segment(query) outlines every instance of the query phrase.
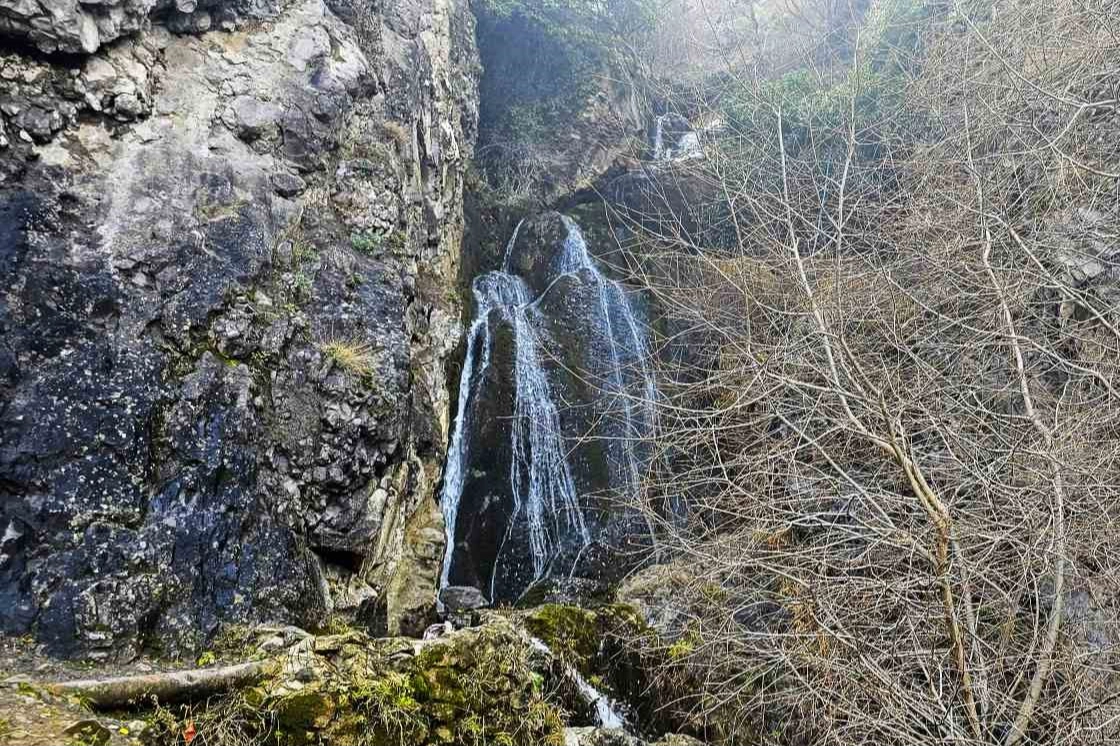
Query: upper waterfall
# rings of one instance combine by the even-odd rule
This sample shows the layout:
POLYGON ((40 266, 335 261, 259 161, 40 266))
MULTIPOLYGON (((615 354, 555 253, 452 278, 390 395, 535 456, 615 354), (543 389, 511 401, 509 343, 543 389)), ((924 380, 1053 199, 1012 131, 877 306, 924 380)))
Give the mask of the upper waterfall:
POLYGON ((692 158, 702 156, 701 146, 699 136, 686 119, 676 114, 663 114, 656 117, 653 124, 652 143, 652 159, 657 162, 665 162, 692 158))
POLYGON ((627 537, 633 517, 614 504, 638 490, 653 425, 656 388, 646 360, 647 348, 638 314, 622 285, 606 276, 594 261, 578 224, 567 216, 551 213, 518 224, 506 247, 501 270, 480 275, 472 284, 476 313, 469 329, 456 418, 441 497, 448 542, 440 584, 476 586, 493 601, 516 601, 531 585, 546 578, 601 577, 612 548, 627 537))

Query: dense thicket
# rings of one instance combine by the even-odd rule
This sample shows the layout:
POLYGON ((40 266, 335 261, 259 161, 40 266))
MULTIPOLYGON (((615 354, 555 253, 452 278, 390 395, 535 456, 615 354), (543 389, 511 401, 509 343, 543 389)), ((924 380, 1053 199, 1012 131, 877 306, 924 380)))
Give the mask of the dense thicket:
POLYGON ((709 233, 687 230, 686 221, 636 224, 635 269, 664 310, 661 347, 691 353, 663 357, 662 456, 645 498, 651 519, 661 521, 664 551, 688 572, 674 575, 687 632, 662 643, 670 659, 660 683, 678 715, 722 738, 841 742, 1110 742, 1120 737, 1117 606, 1120 601, 1120 290, 1119 5, 1113 0, 914 2, 874 1, 843 29, 822 24, 786 41, 782 66, 760 53, 776 42, 749 26, 707 80, 695 85, 695 107, 712 126, 702 134, 703 157, 674 167, 704 185, 709 233), (685 497, 685 521, 658 519, 685 497), (729 234, 735 239, 716 246, 697 236, 729 234))

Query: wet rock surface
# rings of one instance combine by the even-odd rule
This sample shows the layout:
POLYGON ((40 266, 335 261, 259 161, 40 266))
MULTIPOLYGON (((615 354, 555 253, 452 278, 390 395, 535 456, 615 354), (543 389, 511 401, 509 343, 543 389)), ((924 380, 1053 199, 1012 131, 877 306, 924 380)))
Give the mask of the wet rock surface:
POLYGON ((493 601, 515 602, 542 580, 584 578, 600 584, 622 576, 649 530, 626 502, 633 497, 646 457, 656 390, 644 363, 645 330, 638 301, 599 269, 576 223, 553 211, 525 220, 509 243, 502 271, 480 276, 475 282, 476 308, 465 377, 461 385, 460 440, 449 461, 448 473, 457 475, 453 491, 445 488, 443 503, 454 549, 445 567, 445 584, 477 586, 493 601))
MULTIPOLYGON (((359 615, 389 631, 423 629, 432 614, 444 533, 434 496, 449 427, 444 362, 458 339, 458 300, 446 291, 457 270, 464 168, 475 138, 477 65, 471 13, 460 2, 390 3, 378 13, 308 0, 279 8, 249 9, 276 18, 250 29, 178 37, 154 27, 83 58, 44 59, 12 53, 0 58, 2 130, 0 148, 0 573, 0 627, 9 634, 33 634, 55 655, 129 659, 149 645, 171 653, 199 647, 223 622, 286 621, 307 624, 335 613, 359 615)), ((42 47, 91 49, 54 28, 31 38, 42 47)), ((122 6, 121 32, 130 27, 132 6, 122 6)), ((210 11, 182 5, 179 15, 210 11)))

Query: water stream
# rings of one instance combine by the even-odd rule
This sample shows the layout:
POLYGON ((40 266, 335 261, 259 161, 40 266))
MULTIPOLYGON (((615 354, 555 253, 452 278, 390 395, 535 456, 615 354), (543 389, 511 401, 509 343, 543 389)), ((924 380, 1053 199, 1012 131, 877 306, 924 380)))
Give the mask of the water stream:
POLYGON ((698 133, 690 129, 679 134, 675 143, 666 143, 665 125, 671 115, 660 115, 656 118, 653 139, 653 160, 657 162, 665 162, 702 156, 702 151, 698 133))
POLYGON ((530 639, 531 645, 539 651, 560 662, 564 678, 575 685, 581 699, 592 709, 597 726, 609 729, 625 729, 632 731, 619 706, 613 702, 610 698, 592 685, 571 665, 563 662, 553 655, 548 646, 542 641, 534 637, 530 639))

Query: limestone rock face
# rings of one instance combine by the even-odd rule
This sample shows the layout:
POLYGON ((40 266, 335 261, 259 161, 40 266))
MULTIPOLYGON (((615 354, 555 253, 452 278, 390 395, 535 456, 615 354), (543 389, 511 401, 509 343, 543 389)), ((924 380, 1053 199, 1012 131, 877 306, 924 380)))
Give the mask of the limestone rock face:
MULTIPOLYGON (((298 0, 282 9, 252 6, 274 20, 245 30, 176 37, 157 25, 119 44, 97 48, 89 24, 101 42, 141 24, 139 5, 76 5, 52 9, 0 0, 0 31, 23 34, 42 49, 97 52, 83 58, 42 59, 7 53, 0 62, 0 407, 0 630, 34 634, 55 654, 127 659, 148 643, 171 653, 196 647, 223 622, 284 621, 309 625, 334 612, 361 612, 392 632, 426 625, 442 556, 443 528, 434 496, 448 432, 445 361, 459 339, 459 304, 452 292, 463 225, 463 175, 476 135, 478 62, 466 0, 390 0, 377 10, 340 0, 298 0)), ((174 6, 180 17, 205 11, 191 0, 174 6)), ((173 28, 170 7, 152 9, 173 28)))

